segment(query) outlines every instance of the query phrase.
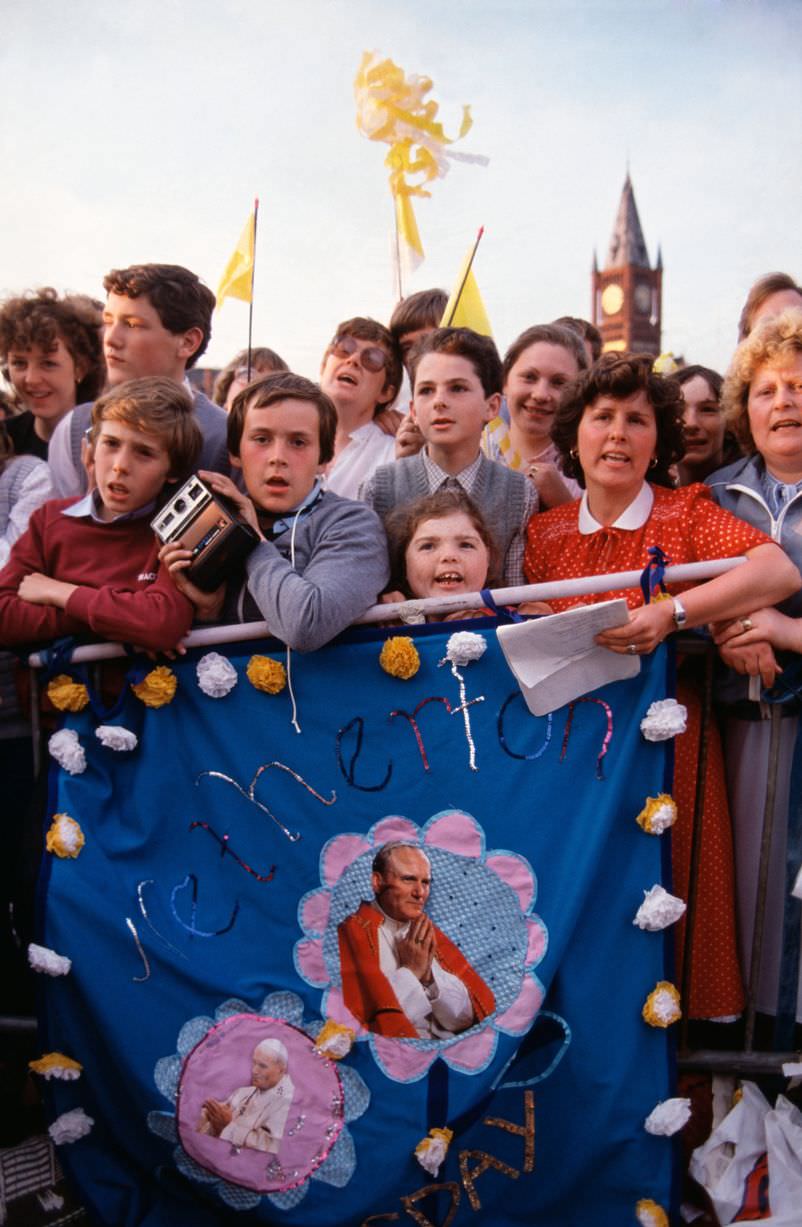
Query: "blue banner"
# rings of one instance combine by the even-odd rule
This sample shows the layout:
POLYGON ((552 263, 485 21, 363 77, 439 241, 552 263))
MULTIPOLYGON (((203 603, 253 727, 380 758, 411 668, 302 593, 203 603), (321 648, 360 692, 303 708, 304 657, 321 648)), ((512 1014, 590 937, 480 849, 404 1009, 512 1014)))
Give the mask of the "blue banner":
POLYGON ((171 702, 152 708, 130 691, 112 724, 136 734, 136 747, 117 749, 88 709, 67 719, 85 753, 87 769, 77 774, 53 768, 53 810, 79 822, 85 841, 77 857, 46 856, 40 891, 42 944, 73 961, 69 975, 43 979, 46 1046, 83 1064, 78 1081, 49 1081, 54 1115, 80 1108, 95 1122, 90 1133, 59 1151, 93 1215, 114 1227, 202 1227, 239 1221, 317 1227, 388 1223, 623 1227, 642 1198, 672 1208, 673 1146, 643 1130, 648 1113, 672 1094, 671 1031, 646 1024, 641 1013, 650 992, 669 975, 670 937, 632 924, 645 890, 667 879, 668 843, 636 824, 646 800, 667 790, 667 744, 644 741, 638 726, 650 703, 668 694, 666 652, 644 660, 640 678, 612 685, 542 719, 530 716, 497 644, 492 622, 483 619, 472 639, 453 639, 466 623, 416 628, 413 645, 389 648, 394 677, 379 665, 382 645, 406 631, 353 631, 323 651, 292 658, 291 686, 268 692, 282 685, 283 649, 272 640, 235 649, 210 666, 199 651, 171 667, 177 686, 171 702), (429 1171, 414 1153, 427 1137, 429 1171))

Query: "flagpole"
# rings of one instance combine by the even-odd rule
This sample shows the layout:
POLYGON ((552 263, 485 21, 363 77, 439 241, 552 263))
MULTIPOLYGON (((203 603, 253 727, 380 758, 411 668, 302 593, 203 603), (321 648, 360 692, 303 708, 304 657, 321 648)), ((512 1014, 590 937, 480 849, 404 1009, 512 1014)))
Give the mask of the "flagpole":
POLYGON ((397 294, 399 303, 403 298, 400 247, 400 242, 398 218, 398 198, 394 195, 393 199, 394 203, 395 248, 396 279, 397 285, 397 294))
POLYGON ((456 313, 459 302, 466 283, 471 271, 472 266, 478 247, 484 232, 484 226, 480 226, 474 245, 472 250, 461 282, 446 326, 450 326, 456 313))
POLYGON ((253 241, 253 257, 251 271, 251 283, 249 309, 248 338, 247 367, 247 382, 250 382, 251 377, 252 355, 252 338, 253 306, 255 270, 256 242, 258 214, 259 201, 257 196, 254 200, 253 241))

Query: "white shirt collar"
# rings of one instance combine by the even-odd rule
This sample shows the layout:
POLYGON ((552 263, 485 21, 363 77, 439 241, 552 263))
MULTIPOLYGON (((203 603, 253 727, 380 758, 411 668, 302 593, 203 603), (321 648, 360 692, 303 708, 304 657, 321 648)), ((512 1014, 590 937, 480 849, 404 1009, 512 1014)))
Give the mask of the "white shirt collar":
POLYGON ((383 918, 383 925, 393 937, 404 936, 409 927, 410 921, 406 920, 398 920, 392 917, 374 900, 373 905, 383 918))
MULTIPOLYGON (((637 496, 620 515, 611 527, 632 531, 641 527, 648 521, 654 502, 654 494, 648 483, 644 482, 637 496)), ((604 527, 594 517, 589 509, 587 491, 584 491, 580 501, 578 524, 579 532, 584 535, 590 535, 604 527)))
POLYGON ((448 474, 428 456, 428 445, 423 448, 421 453, 422 461, 430 493, 437 491, 446 481, 455 480, 466 493, 470 494, 482 462, 482 454, 479 450, 474 460, 457 474, 448 474))
POLYGON ((91 518, 94 522, 104 524, 135 520, 144 518, 152 515, 156 507, 156 500, 152 500, 142 507, 130 512, 125 512, 113 517, 113 520, 105 520, 100 513, 101 509, 100 495, 98 489, 93 489, 77 502, 62 510, 63 515, 73 518, 91 518))

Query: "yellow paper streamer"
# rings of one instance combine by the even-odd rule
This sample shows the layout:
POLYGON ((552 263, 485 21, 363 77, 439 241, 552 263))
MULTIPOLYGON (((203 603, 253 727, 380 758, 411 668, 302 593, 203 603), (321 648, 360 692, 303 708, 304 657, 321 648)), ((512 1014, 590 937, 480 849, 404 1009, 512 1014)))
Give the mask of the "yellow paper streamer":
MULTIPOLYGON (((463 106, 459 132, 450 138, 437 117, 439 104, 427 96, 434 85, 430 78, 413 74, 408 75, 389 58, 379 59, 376 52, 364 52, 354 82, 357 128, 368 139, 390 145, 384 162, 389 171, 390 186, 396 205, 396 215, 399 239, 403 240, 411 256, 419 262, 423 257, 423 249, 410 197, 431 197, 426 185, 446 174, 450 167, 445 148, 465 136, 472 126, 470 107, 463 106)), ((485 158, 462 155, 466 160, 486 162, 485 158)))

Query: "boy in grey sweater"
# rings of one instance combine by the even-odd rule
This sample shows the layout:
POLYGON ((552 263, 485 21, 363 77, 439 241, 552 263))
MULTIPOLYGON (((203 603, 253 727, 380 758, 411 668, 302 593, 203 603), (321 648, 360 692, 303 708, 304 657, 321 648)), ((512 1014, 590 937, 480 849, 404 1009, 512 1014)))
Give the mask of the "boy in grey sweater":
POLYGON ((337 420, 334 405, 315 383, 289 372, 277 372, 254 382, 235 397, 228 419, 228 445, 232 467, 241 469, 247 496, 222 474, 201 471, 200 476, 218 493, 230 498, 261 539, 245 563, 245 573, 211 593, 202 592, 181 574, 191 563, 191 553, 178 542, 165 545, 160 554, 178 585, 195 604, 199 622, 244 622, 265 619, 272 634, 292 648, 308 652, 324 645, 374 604, 389 577, 386 539, 381 522, 370 508, 322 489, 319 470, 331 459, 337 420))
POLYGON ((378 467, 371 478, 360 488, 360 498, 374 509, 384 521, 391 511, 442 489, 459 488, 472 499, 480 509, 503 560, 504 585, 515 586, 523 583, 523 553, 526 524, 537 508, 537 491, 524 475, 483 456, 480 446, 483 427, 498 411, 501 399, 502 365, 493 341, 466 328, 443 328, 432 331, 419 340, 408 356, 413 393, 409 413, 420 429, 425 445, 421 452, 378 467))

